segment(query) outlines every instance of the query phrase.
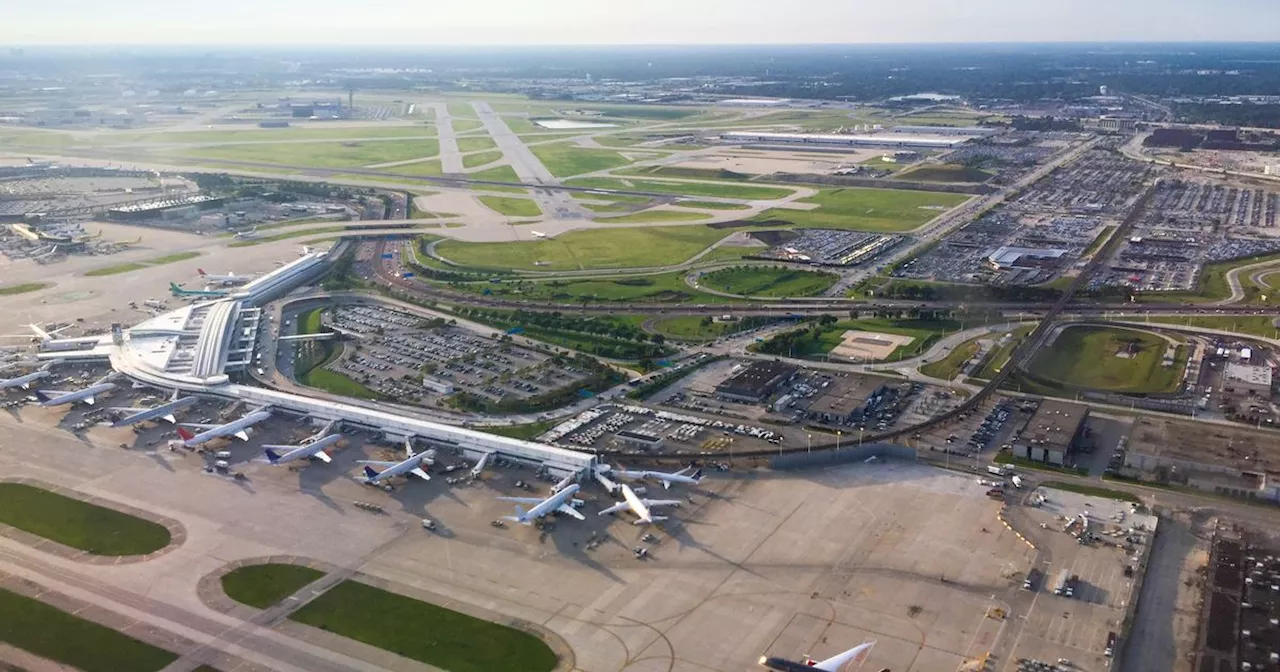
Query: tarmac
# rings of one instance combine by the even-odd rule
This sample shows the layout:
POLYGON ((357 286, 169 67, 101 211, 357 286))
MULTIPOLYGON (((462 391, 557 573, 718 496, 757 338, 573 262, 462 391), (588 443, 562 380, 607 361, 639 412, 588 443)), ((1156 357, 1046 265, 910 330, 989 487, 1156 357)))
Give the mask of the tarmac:
POLYGON ((497 467, 480 484, 449 486, 440 472, 451 458, 440 459, 432 482, 405 484, 388 494, 350 479, 359 458, 386 452, 353 439, 331 465, 315 464, 296 471, 248 461, 258 440, 228 446, 244 481, 203 472, 204 460, 185 451, 114 448, 133 433, 97 427, 78 437, 54 425, 61 415, 46 408, 0 414, 0 469, 14 478, 32 478, 178 521, 188 531, 184 543, 149 561, 118 565, 93 565, 55 556, 0 536, 0 574, 26 579, 187 644, 185 663, 217 662, 222 669, 330 670, 426 669, 422 666, 278 619, 246 622, 212 606, 199 589, 205 577, 241 560, 283 555, 353 573, 398 591, 544 629, 571 653, 574 669, 594 672, 752 670, 759 655, 827 655, 872 638, 878 642, 868 665, 905 671, 951 669, 982 657, 1005 637, 1005 621, 992 617, 1032 560, 1032 550, 995 518, 999 507, 973 479, 913 464, 877 463, 808 472, 716 472, 697 489, 650 492, 649 496, 688 498, 657 530, 634 527, 629 514, 599 517, 611 498, 594 485, 584 489, 586 521, 558 520, 550 530, 489 524, 511 508, 493 496, 546 492, 529 472, 497 467), (370 513, 354 506, 355 500, 379 504, 386 513, 370 513), (438 532, 421 530, 422 516, 438 521, 438 532), (637 545, 651 549, 647 560, 633 557, 637 545), (516 488, 516 480, 532 483, 533 491, 516 488))

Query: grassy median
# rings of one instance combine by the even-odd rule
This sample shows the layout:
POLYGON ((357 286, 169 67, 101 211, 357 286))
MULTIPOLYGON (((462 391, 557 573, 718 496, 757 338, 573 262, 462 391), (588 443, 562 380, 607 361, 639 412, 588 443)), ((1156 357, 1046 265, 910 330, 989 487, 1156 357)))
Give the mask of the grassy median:
POLYGON ((542 672, 552 670, 558 662, 554 652, 535 635, 353 581, 344 581, 291 615, 293 620, 384 649, 405 657, 454 672, 542 672))
POLYGON ((240 567, 224 575, 221 579, 222 587, 227 596, 238 602, 261 609, 267 609, 311 583, 324 576, 324 572, 308 567, 292 564, 268 563, 240 567))
POLYGON ((0 522, 24 531, 92 554, 112 556, 141 555, 159 550, 170 544, 171 538, 168 529, 159 524, 111 509, 95 505, 32 486, 19 483, 0 483, 0 522))

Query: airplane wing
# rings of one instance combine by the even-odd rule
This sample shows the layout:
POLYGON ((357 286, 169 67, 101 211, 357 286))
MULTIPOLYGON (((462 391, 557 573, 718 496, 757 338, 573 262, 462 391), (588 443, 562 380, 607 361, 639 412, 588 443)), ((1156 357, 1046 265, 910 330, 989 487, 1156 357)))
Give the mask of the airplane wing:
POLYGON ((189 423, 180 423, 185 427, 198 429, 205 430, 217 428, 224 426, 219 424, 211 424, 189 423))
POLYGON ((661 506, 679 506, 683 503, 679 500, 656 500, 642 499, 643 503, 648 507, 661 506))
POLYGON ((60 390, 56 390, 40 389, 39 392, 52 397, 58 397, 67 395, 73 393, 70 391, 60 390))
POLYGON ((83 402, 89 405, 94 405, 96 401, 94 395, 90 395, 82 399, 83 402))
POLYGON ((561 504, 557 509, 558 512, 570 515, 580 520, 585 520, 585 517, 578 511, 568 504, 561 504))
POLYGON ((243 441, 249 441, 249 436, 246 430, 239 430, 232 435, 236 437, 243 441))
POLYGON ((397 465, 400 462, 388 461, 361 460, 356 463, 361 464, 385 468, 397 465))
POLYGON ((855 660, 864 660, 876 642, 872 641, 861 644, 849 650, 835 656, 819 662, 813 665, 814 669, 823 672, 836 672, 847 664, 855 660))
POLYGON ((505 501, 528 504, 537 504, 545 500, 538 498, 514 497, 501 496, 496 498, 498 500, 505 501))
POLYGON ((414 475, 424 480, 430 480, 429 475, 425 471, 420 468, 415 468, 406 473, 414 475))
POLYGON ((599 512, 599 515, 602 515, 627 510, 631 507, 627 502, 620 502, 599 512))
POLYGON ((145 412, 152 409, 142 408, 111 407, 107 409, 107 411, 130 414, 135 414, 145 412))
POLYGON ((325 451, 322 450, 315 453, 314 456, 315 457, 326 463, 331 463, 332 459, 325 451))

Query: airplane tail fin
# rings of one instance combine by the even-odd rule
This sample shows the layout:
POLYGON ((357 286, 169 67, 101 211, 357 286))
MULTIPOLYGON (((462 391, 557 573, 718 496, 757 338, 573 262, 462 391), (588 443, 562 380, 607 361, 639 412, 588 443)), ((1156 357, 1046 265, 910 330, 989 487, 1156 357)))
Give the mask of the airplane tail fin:
POLYGON ((206 271, 202 268, 198 268, 197 271, 200 276, 205 276, 207 275, 206 271))
POLYGON ((704 478, 703 469, 699 468, 693 472, 690 476, 695 482, 699 482, 704 478))
POLYGON ((270 463, 275 464, 280 460, 280 455, 272 449, 268 448, 264 450, 265 455, 270 463))
POLYGON ((190 431, 182 427, 178 427, 176 431, 179 436, 185 441, 191 440, 195 435, 190 431))
POLYGON ((46 402, 50 400, 50 397, 42 391, 36 390, 33 395, 41 402, 46 402))
POLYGON ((371 479, 375 478, 379 473, 371 467, 366 465, 363 469, 366 478, 371 479))

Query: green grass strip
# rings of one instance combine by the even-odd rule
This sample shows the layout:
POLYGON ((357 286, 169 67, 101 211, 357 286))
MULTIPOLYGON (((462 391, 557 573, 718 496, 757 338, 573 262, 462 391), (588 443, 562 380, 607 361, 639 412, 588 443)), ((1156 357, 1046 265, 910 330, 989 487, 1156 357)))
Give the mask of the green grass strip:
POLYGON ((147 554, 162 549, 170 543, 171 539, 168 529, 159 524, 108 508, 92 504, 23 483, 0 483, 0 522, 24 531, 95 555, 118 556, 147 554))
POLYGON ((260 609, 267 609, 311 583, 324 576, 324 572, 300 565, 275 563, 242 566, 221 577, 222 590, 233 600, 260 609))

